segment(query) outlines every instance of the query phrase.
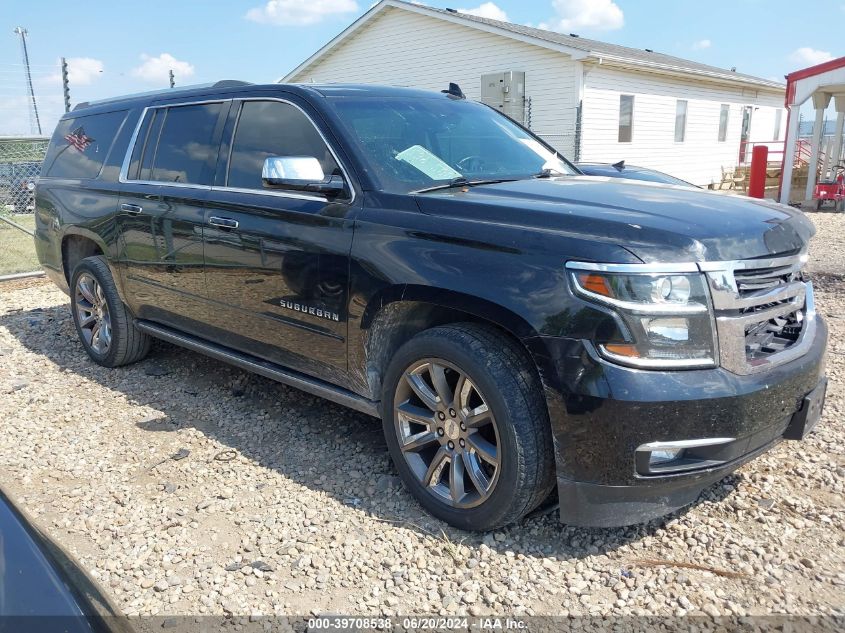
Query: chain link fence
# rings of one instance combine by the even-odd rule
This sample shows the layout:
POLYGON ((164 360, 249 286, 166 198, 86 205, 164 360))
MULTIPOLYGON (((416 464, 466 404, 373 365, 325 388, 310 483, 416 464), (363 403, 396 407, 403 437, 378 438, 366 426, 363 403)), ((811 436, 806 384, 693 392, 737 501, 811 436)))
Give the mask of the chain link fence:
POLYGON ((5 212, 19 214, 32 213, 34 209, 34 190, 37 179, 40 174, 41 166, 47 147, 49 139, 45 137, 13 137, 9 138, 0 138, 0 204, 5 212))
POLYGON ((39 269, 32 234, 34 227, 34 191, 49 140, 47 137, 21 137, 0 137, 0 276, 17 273, 31 272, 39 269))

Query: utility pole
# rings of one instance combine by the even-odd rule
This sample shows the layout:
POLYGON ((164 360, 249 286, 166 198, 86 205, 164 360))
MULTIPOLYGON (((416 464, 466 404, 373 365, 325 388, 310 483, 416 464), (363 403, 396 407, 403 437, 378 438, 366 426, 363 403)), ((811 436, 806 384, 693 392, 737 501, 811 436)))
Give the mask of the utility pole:
POLYGON ((69 112, 71 107, 69 88, 68 73, 68 68, 66 60, 63 56, 61 59, 61 65, 63 89, 65 112, 69 112))
POLYGON ((32 104, 32 111, 30 121, 32 131, 32 114, 34 114, 35 127, 37 128, 37 132, 40 136, 42 133, 33 86, 29 61, 26 40, 27 30, 22 27, 17 27, 13 32, 19 35, 21 40, 23 58, 26 75, 28 89, 32 104))
POLYGON ((175 87, 174 74, 173 70, 171 68, 169 71, 169 79, 170 87, 171 89, 175 87))

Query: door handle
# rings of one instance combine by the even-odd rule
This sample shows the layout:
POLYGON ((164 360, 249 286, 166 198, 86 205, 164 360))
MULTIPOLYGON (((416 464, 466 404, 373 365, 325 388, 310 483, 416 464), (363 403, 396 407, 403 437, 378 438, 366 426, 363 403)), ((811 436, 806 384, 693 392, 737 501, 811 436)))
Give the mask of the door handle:
POLYGON ((122 203, 120 206, 121 210, 134 215, 140 214, 144 209, 139 205, 126 203, 122 203))
POLYGON ((230 229, 237 229, 239 225, 238 221, 230 218, 211 216, 208 220, 208 224, 221 228, 230 229))

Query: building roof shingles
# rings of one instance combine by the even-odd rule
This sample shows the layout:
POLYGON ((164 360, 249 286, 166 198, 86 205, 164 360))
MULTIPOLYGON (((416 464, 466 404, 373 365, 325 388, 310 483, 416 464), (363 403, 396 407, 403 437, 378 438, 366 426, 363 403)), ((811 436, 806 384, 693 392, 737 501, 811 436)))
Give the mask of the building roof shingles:
POLYGON ((657 64, 678 70, 715 75, 721 75, 726 78, 758 85, 763 87, 785 89, 783 83, 737 72, 661 53, 627 47, 577 36, 477 16, 453 10, 435 8, 399 0, 395 4, 420 7, 430 11, 495 27, 520 35, 547 41, 598 56, 604 55, 646 64, 657 64))

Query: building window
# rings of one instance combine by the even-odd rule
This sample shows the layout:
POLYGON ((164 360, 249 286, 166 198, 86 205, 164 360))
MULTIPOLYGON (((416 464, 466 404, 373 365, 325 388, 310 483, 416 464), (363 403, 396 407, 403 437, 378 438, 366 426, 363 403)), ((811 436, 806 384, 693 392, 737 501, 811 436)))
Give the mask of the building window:
POLYGON ((780 141, 780 135, 782 120, 782 109, 777 109, 775 113, 775 119, 774 134, 773 141, 780 141))
POLYGON ((632 142, 633 117, 634 95, 620 95, 619 121, 618 130, 618 142, 632 142))
POLYGON ((685 100, 678 100, 676 104, 675 131, 674 138, 675 142, 683 142, 685 139, 685 135, 687 116, 687 110, 688 102, 685 100))
POLYGON ((719 142, 724 142, 726 141, 729 118, 730 106, 729 104, 721 104, 719 124, 718 139, 719 142))

